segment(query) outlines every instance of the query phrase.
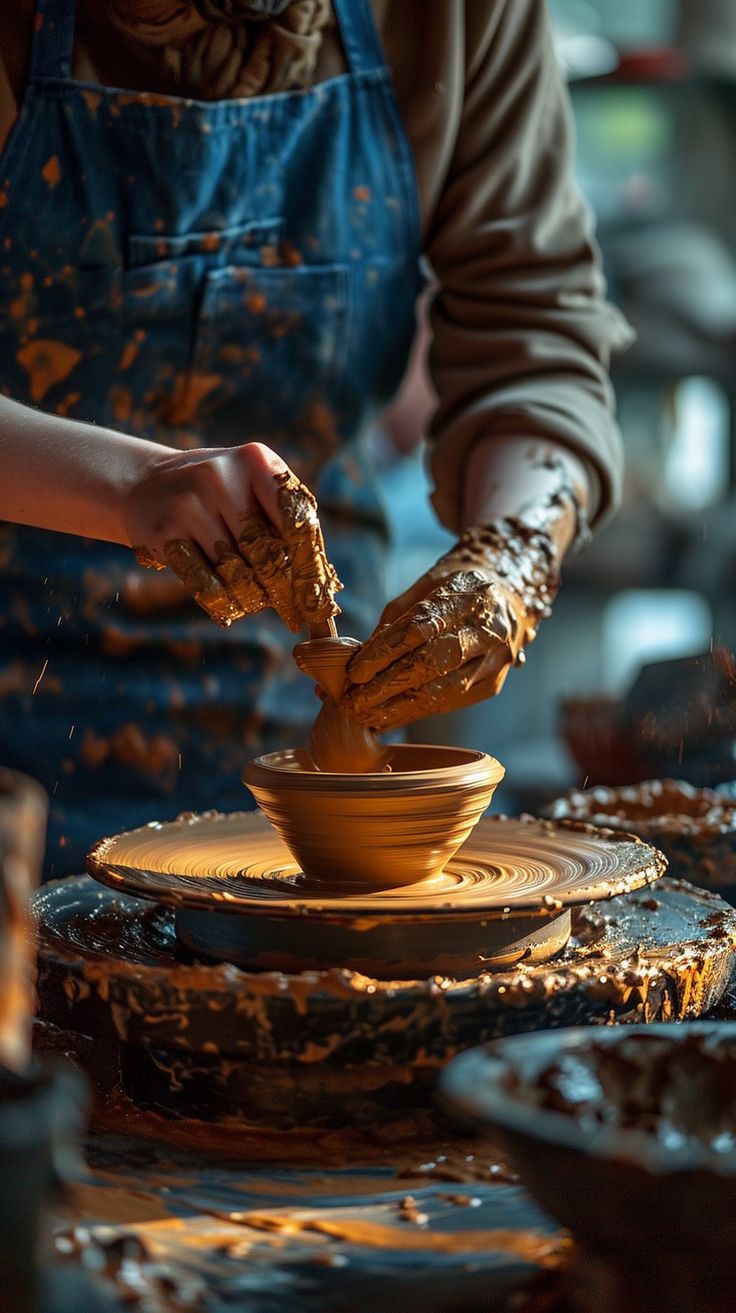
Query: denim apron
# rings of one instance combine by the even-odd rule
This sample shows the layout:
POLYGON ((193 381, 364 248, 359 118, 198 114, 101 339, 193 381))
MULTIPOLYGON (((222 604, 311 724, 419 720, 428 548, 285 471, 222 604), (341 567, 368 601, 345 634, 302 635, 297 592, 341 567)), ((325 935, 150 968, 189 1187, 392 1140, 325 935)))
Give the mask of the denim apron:
MULTIPOLYGON (((381 608, 387 527, 364 442, 367 425, 399 385, 413 336, 420 249, 419 209, 412 159, 368 0, 334 0, 347 71, 307 91, 215 104, 81 83, 71 79, 75 0, 38 0, 27 95, 0 162, 0 387, 5 394, 55 414, 117 428, 175 448, 234 445, 257 438, 274 448, 316 492, 330 555, 345 585, 341 632, 364 638, 381 608)), ((127 548, 69 536, 0 524, 0 761, 28 772, 46 785, 52 801, 47 874, 80 870, 87 848, 100 835, 186 810, 249 806, 240 771, 253 753, 302 741, 315 709, 312 690, 288 656, 294 641, 270 611, 222 631, 190 602, 158 596, 162 577, 140 572, 127 548)))

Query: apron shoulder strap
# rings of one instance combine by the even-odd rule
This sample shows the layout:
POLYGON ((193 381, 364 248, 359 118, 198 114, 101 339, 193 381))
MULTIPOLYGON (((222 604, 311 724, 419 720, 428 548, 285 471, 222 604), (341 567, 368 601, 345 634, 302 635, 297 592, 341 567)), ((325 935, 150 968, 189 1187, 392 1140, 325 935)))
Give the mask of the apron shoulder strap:
POLYGON ((76 8, 76 0, 37 0, 31 45, 30 68, 31 79, 35 81, 68 79, 71 74, 76 8))
POLYGON ((333 0, 334 9, 337 17, 342 41, 350 71, 356 74, 369 72, 384 68, 385 60, 372 6, 371 0, 333 0))

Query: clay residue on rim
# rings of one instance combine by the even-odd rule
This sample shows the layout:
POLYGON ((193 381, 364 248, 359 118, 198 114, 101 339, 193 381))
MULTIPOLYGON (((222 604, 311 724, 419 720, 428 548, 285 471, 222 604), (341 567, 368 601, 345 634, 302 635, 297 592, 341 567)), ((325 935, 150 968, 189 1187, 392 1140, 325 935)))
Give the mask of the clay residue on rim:
POLYGON ((736 1156, 736 1036, 724 1037, 715 1028, 710 1036, 698 1031, 673 1039, 657 1033, 622 1035, 616 1044, 595 1043, 564 1052, 545 1067, 530 1084, 512 1068, 502 1083, 512 1096, 541 1108, 573 1117, 589 1130, 636 1131, 650 1137, 664 1150, 706 1150, 724 1162, 729 1155, 731 1172, 736 1156))

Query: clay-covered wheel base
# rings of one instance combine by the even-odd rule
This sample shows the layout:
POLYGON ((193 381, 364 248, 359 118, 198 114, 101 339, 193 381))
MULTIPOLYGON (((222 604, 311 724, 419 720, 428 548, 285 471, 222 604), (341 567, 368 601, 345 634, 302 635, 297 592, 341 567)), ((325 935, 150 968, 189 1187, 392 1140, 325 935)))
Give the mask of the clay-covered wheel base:
POLYGON ((41 1044, 75 1054, 101 1095, 120 1097, 170 1118, 188 1118, 289 1131, 298 1128, 381 1128, 429 1110, 438 1069, 459 1050, 510 1033, 547 1027, 618 1021, 678 1020, 703 1014, 718 1001, 727 983, 736 942, 736 914, 716 897, 668 879, 652 889, 573 913, 573 940, 555 964, 524 966, 463 981, 437 977, 410 982, 379 981, 343 969, 287 975, 273 972, 248 973, 230 965, 187 961, 176 941, 172 911, 111 893, 84 876, 45 886, 34 899, 40 932, 39 983, 41 1044))

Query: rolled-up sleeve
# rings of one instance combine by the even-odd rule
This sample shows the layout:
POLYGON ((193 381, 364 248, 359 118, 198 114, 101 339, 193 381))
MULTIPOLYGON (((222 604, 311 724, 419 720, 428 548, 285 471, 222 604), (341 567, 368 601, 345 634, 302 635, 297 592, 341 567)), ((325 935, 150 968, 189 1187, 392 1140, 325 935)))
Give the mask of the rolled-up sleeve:
POLYGON ((611 351, 628 345, 633 335, 620 313, 606 301, 592 219, 572 177, 573 135, 568 97, 556 61, 545 0, 466 0, 466 91, 452 158, 424 244, 438 287, 431 311, 433 343, 429 365, 439 400, 430 433, 435 507, 442 521, 455 532, 460 526, 464 467, 470 447, 479 439, 493 434, 554 440, 576 452, 597 476, 597 523, 616 506, 621 491, 623 456, 607 369, 611 351))

